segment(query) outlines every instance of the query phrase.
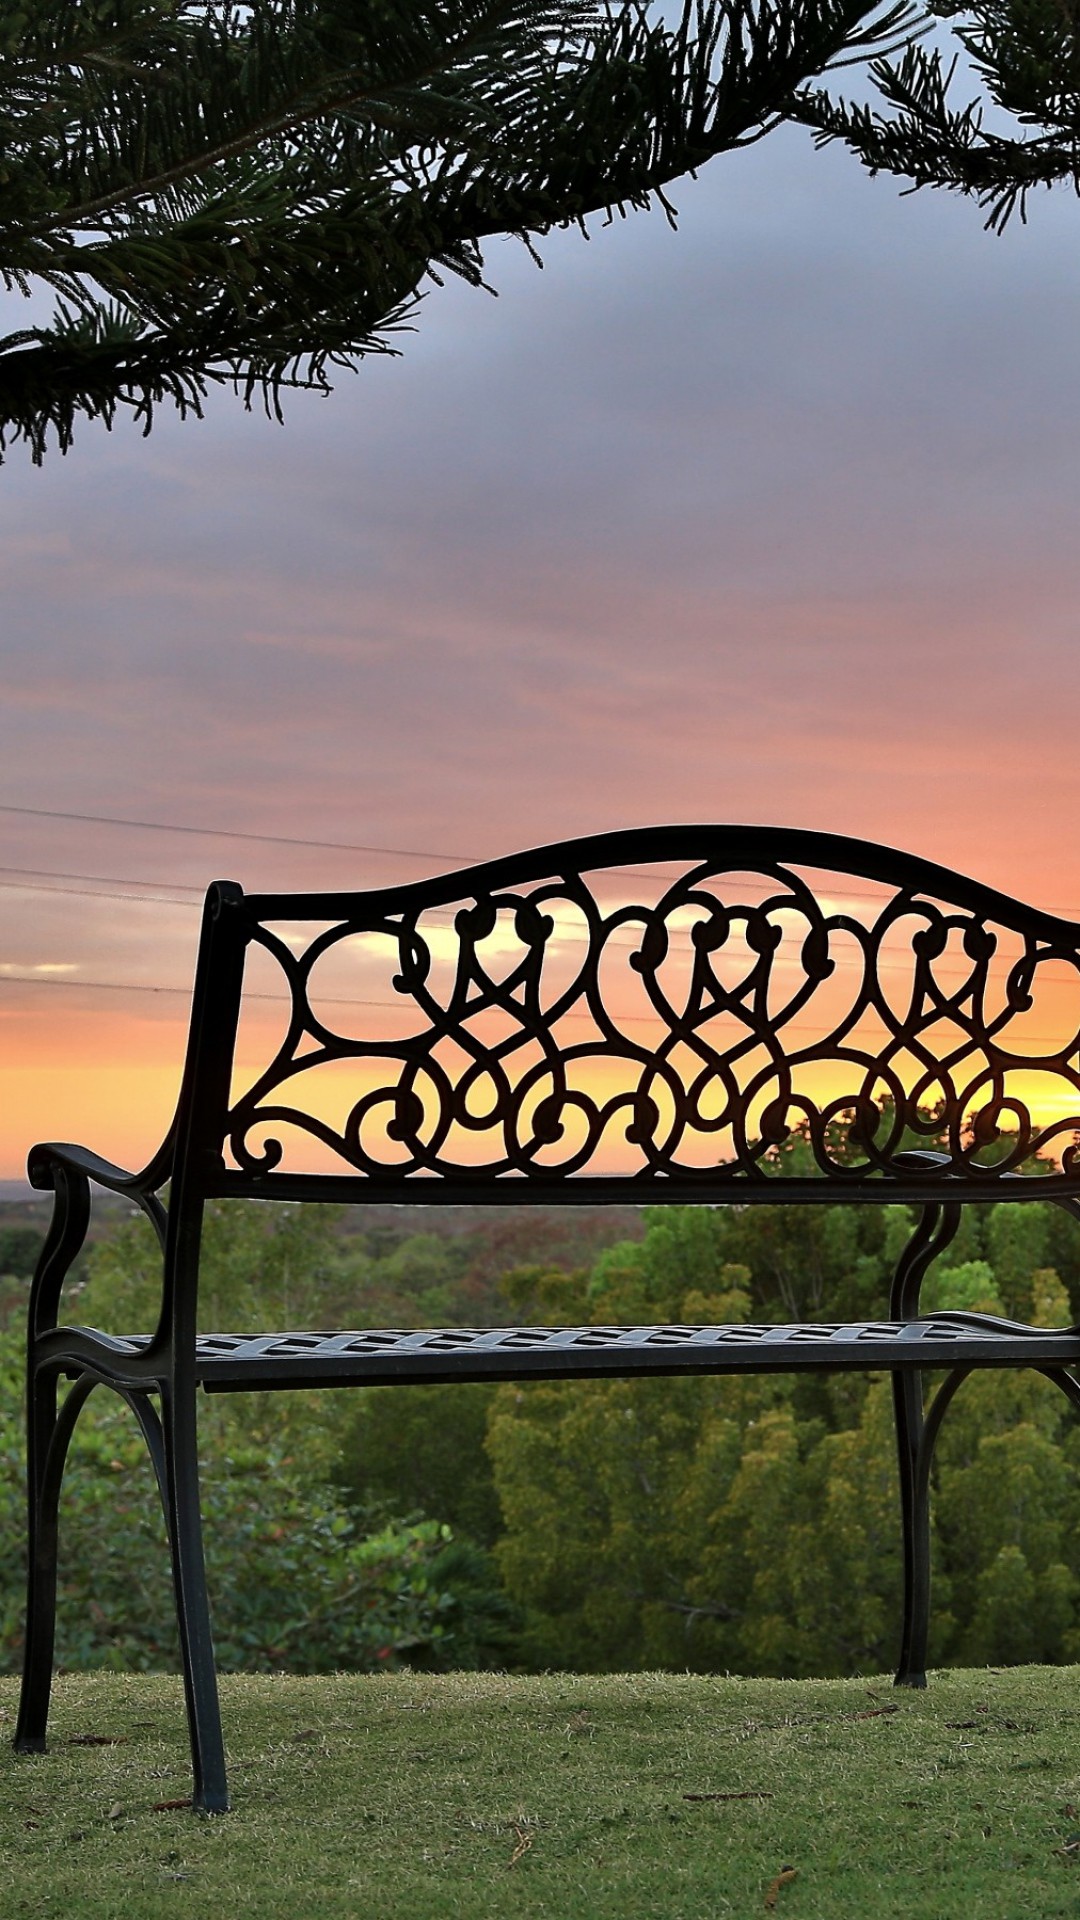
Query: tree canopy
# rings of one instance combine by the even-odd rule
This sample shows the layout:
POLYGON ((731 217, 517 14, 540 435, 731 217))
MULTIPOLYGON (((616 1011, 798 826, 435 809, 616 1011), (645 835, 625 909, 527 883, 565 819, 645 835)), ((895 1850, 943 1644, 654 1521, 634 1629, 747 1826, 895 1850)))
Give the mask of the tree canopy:
POLYGON ((38 461, 51 437, 66 451, 79 415, 110 423, 123 406, 149 424, 162 399, 198 414, 209 383, 227 383, 277 409, 285 385, 326 387, 330 369, 392 346, 425 278, 449 271, 483 283, 482 243, 495 234, 535 235, 591 215, 663 202, 667 183, 776 126, 800 86, 835 62, 894 47, 918 17, 913 0, 687 0, 671 24, 640 0, 249 0, 0 0, 0 272, 8 292, 36 295, 32 324, 0 338, 0 442, 23 439, 38 461))
POLYGON ((66 451, 79 416, 111 423, 126 408, 148 429, 160 401, 198 414, 210 384, 227 384, 278 411, 285 386, 328 387, 332 370, 393 346, 427 280, 451 272, 484 284, 483 244, 495 235, 541 236, 554 227, 661 203, 671 182, 792 119, 845 144, 870 168, 974 196, 998 229, 1036 184, 1080 183, 1080 0, 980 0, 960 11, 948 0, 762 0, 680 0, 681 9, 652 9, 645 0, 85 0, 0 0, 0 278, 8 293, 30 297, 30 324, 0 337, 0 446, 22 439, 39 462, 50 439, 66 451), (876 100, 852 104, 832 91, 836 67, 867 62, 876 100), (954 63, 938 44, 944 34, 972 70, 979 98, 953 106, 954 63))
MULTIPOLYGON (((901 1572, 891 1386, 887 1376, 803 1375, 506 1384, 491 1391, 487 1444, 503 1526, 494 1548, 510 1596, 523 1610, 522 1655, 540 1668, 630 1670, 668 1667, 794 1675, 882 1672, 895 1654, 901 1572)), ((1074 1572, 1080 1481, 1076 1426, 1065 1400, 1035 1373, 968 1380, 943 1425, 935 1464, 933 1664, 1071 1660, 1080 1646, 1080 1584, 1074 1572)), ((586 1274, 509 1277, 510 1292, 534 1297, 537 1319, 706 1323, 873 1316, 887 1298, 889 1273, 914 1224, 908 1208, 647 1208, 644 1239, 606 1249, 586 1274)), ((924 1307, 1016 1313, 1035 1325, 1065 1325, 1073 1314, 1080 1275, 1069 1222, 1050 1207, 968 1209, 945 1266, 932 1268, 923 1288, 924 1307)))

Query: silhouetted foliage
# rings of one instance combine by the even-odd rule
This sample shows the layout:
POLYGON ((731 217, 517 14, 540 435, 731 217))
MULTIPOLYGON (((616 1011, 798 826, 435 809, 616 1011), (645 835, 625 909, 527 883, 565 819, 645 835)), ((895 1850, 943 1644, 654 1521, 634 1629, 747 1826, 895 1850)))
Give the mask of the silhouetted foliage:
POLYGON ((649 206, 675 178, 776 125, 796 88, 839 58, 888 47, 915 7, 853 0, 689 0, 672 23, 637 4, 607 6, 587 0, 180 0, 23 0, 0 10, 0 274, 9 291, 52 295, 53 316, 0 339, 0 438, 25 439, 37 461, 51 436, 66 450, 78 415, 110 423, 126 407, 148 428, 160 401, 198 415, 209 384, 229 383, 277 411, 285 386, 328 387, 331 371, 389 346, 413 312, 420 283, 450 271, 483 285, 483 242, 496 234, 538 235, 591 214, 649 206))

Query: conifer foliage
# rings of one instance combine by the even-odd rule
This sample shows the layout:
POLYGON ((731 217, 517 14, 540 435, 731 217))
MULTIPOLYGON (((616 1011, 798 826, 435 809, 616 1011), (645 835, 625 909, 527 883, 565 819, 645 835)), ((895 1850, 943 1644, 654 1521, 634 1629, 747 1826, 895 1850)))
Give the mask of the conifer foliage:
POLYGON ((50 441, 66 451, 79 416, 111 424, 119 408, 132 410, 148 430, 158 402, 198 415, 209 385, 225 383, 277 410, 285 386, 327 387, 332 370, 392 345, 426 278, 449 271, 483 283, 482 243, 495 234, 541 235, 554 226, 663 201, 666 185, 719 153, 761 137, 789 111, 796 91, 835 62, 895 48, 918 16, 910 0, 685 0, 682 14, 591 0, 109 0, 0 0, 0 274, 9 294, 31 294, 30 323, 0 338, 0 443, 22 439, 38 462, 50 441))
POLYGON ((1080 193, 1080 0, 982 0, 961 8, 952 0, 932 0, 930 14, 950 22, 954 45, 948 52, 938 45, 910 44, 899 59, 877 59, 871 69, 881 104, 851 104, 816 89, 800 100, 796 115, 814 128, 820 141, 842 140, 873 173, 886 172, 905 177, 916 186, 943 187, 975 198, 985 212, 987 227, 1000 231, 1016 210, 1024 219, 1030 190, 1065 182, 1080 193), (962 58, 979 89, 978 96, 958 105, 956 72, 962 58))

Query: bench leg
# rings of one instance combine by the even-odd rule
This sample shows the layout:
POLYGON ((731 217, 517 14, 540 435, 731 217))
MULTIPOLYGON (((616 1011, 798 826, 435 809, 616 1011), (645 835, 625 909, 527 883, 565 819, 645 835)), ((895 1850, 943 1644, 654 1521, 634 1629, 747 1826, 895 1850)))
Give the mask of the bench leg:
POLYGON ((914 1369, 895 1370, 892 1375, 897 1438, 903 1541, 903 1622, 901 1650, 894 1684, 919 1688, 926 1687, 926 1657, 930 1596, 930 1550, 928 1472, 924 1474, 922 1375, 914 1369))
POLYGON ((958 1367, 949 1374, 938 1389, 924 1417, 920 1374, 893 1374, 896 1402, 905 1549, 905 1599, 903 1641, 895 1684, 924 1687, 929 1620, 930 1580, 931 1576, 929 1507, 930 1475, 935 1446, 945 1412, 971 1368, 958 1367), (909 1379, 912 1387, 906 1395, 902 1389, 909 1379))
POLYGON ((72 1384, 58 1413, 56 1374, 39 1371, 31 1376, 29 1389, 28 1454, 28 1546, 27 1611, 21 1695, 13 1746, 20 1752, 45 1752, 53 1666, 57 1585, 58 1508, 65 1463, 77 1416, 96 1383, 86 1376, 72 1384))
MULTIPOLYGON (((903 1540, 903 1629, 896 1684, 924 1688, 930 1597, 929 1465, 934 1436, 925 1444, 922 1380, 917 1370, 897 1369, 892 1374, 898 1456, 903 1540)), ((956 1203, 924 1206, 914 1231, 898 1261, 890 1292, 890 1313, 895 1320, 907 1320, 918 1315, 921 1284, 932 1261, 951 1243, 960 1225, 963 1209, 956 1203)), ((944 1408, 935 1404, 934 1435, 944 1408)))
POLYGON ((204 1813, 222 1813, 230 1808, 202 1539, 197 1450, 196 1415, 193 1392, 172 1398, 167 1389, 163 1394, 163 1428, 166 1507, 193 1769, 193 1808, 204 1813))
POLYGON ((95 1383, 85 1378, 74 1381, 59 1410, 57 1373, 36 1364, 37 1337, 55 1326, 63 1284, 84 1240, 90 1216, 89 1181, 58 1168, 55 1173, 53 1216, 31 1285, 28 1320, 26 1410, 27 1420, 27 1612, 21 1695, 14 1744, 20 1752, 41 1752, 45 1748, 54 1648, 57 1574, 57 1515, 65 1459, 75 1421, 95 1383))

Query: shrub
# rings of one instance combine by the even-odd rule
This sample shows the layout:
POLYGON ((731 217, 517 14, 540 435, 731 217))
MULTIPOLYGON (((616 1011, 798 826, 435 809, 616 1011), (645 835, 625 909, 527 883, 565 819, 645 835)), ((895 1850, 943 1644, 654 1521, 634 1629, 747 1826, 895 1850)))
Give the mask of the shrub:
MULTIPOLYGON (((434 1520, 413 1524, 391 1521, 369 1533, 364 1516, 327 1485, 309 1484, 295 1455, 265 1433, 245 1439, 237 1423, 207 1421, 208 1448, 203 1465, 203 1504, 208 1571, 219 1663, 224 1670, 264 1671, 282 1667, 299 1672, 488 1663, 504 1637, 506 1604, 477 1558, 456 1554, 450 1529, 434 1520)), ((147 1455, 128 1410, 102 1390, 80 1418, 63 1491, 57 1659, 70 1668, 175 1669, 178 1655, 165 1529, 147 1455)), ((0 1461, 0 1666, 18 1668, 23 1636, 25 1557, 24 1469, 21 1436, 21 1346, 9 1336, 0 1342, 0 1406, 7 1415, 0 1461)))

